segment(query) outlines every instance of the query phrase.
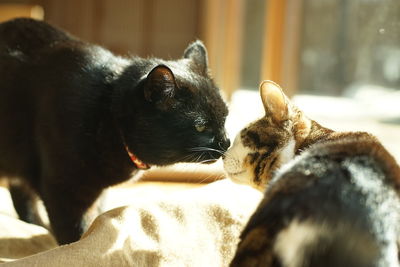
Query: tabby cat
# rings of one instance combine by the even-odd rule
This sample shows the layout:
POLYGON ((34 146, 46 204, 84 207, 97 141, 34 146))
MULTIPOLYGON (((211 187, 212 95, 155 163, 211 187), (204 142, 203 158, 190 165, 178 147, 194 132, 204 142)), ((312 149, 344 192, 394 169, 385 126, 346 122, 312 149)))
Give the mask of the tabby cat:
POLYGON ((87 212, 104 188, 127 180, 140 169, 146 169, 153 165, 162 166, 180 162, 196 162, 215 161, 230 145, 224 129, 227 107, 209 74, 206 49, 200 40, 188 45, 181 59, 168 61, 156 58, 120 57, 101 47, 83 41, 46 23, 28 19, 16 19, 0 24, 0 175, 10 178, 10 191, 19 216, 26 221, 34 222, 36 218, 32 211, 34 199, 38 194, 45 204, 53 232, 61 245, 77 240, 86 226, 85 219, 87 212))
POLYGON ((266 80, 260 87, 261 96, 266 115, 242 130, 225 156, 224 161, 225 170, 234 181, 251 185, 261 190, 266 189, 264 197, 242 233, 240 242, 231 266, 279 266, 286 267, 339 266, 365 267, 380 266, 399 266, 398 249, 400 210, 400 170, 395 160, 374 136, 363 132, 334 132, 309 119, 289 101, 277 84, 266 80))

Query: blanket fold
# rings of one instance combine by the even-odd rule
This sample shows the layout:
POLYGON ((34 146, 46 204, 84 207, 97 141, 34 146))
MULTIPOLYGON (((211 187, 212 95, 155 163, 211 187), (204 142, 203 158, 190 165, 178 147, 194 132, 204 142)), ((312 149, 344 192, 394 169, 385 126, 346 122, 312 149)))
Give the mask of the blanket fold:
MULTIPOLYGON (((29 242, 19 243, 22 247, 15 247, 18 236, 15 231, 11 234, 16 236, 12 243, 6 244, 11 241, 10 233, 6 238, 5 228, 0 228, 0 257, 4 260, 9 259, 21 259, 4 263, 3 266, 145 266, 227 266, 234 254, 241 230, 261 199, 261 193, 249 187, 234 184, 228 180, 221 180, 199 188, 184 190, 180 192, 152 199, 137 198, 133 195, 119 203, 129 205, 112 209, 98 216, 80 240, 68 245, 56 247, 54 239, 44 228, 26 224, 31 227, 32 233, 31 237, 25 237, 29 242), (34 254, 39 251, 44 252, 34 254)), ((20 229, 24 223, 8 216, 12 220, 18 221, 18 224, 4 221, 0 218, 0 227, 8 223, 7 229, 20 229)), ((116 189, 106 196, 115 202, 116 197, 124 194, 119 191, 129 189, 116 189)))

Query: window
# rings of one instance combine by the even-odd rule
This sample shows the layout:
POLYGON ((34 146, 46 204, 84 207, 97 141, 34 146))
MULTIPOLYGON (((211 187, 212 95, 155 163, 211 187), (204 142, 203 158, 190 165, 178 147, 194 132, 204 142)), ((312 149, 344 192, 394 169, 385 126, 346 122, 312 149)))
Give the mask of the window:
POLYGON ((312 118, 331 128, 338 130, 363 130, 375 134, 394 155, 400 158, 400 143, 398 139, 400 130, 400 0, 311 0, 295 1, 267 0, 265 1, 248 1, 246 5, 244 32, 241 88, 257 90, 260 80, 271 79, 279 82, 287 94, 293 97, 294 101, 312 118), (260 35, 265 37, 262 47, 257 39, 260 35), (263 2, 266 8, 260 7, 263 2), (254 23, 261 20, 265 23, 254 23))

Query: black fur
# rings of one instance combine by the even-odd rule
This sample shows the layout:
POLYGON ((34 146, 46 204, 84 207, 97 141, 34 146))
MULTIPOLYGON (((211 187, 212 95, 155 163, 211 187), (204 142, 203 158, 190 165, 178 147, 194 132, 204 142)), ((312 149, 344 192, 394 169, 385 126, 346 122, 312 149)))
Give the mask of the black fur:
POLYGON ((25 183, 11 183, 12 196, 21 218, 32 221, 31 209, 33 193, 39 194, 45 204, 55 236, 60 243, 67 243, 78 239, 85 227, 84 215, 105 187, 128 180, 136 170, 124 147, 125 143, 143 162, 152 165, 167 165, 178 162, 196 162, 215 159, 230 145, 225 135, 224 126, 227 109, 217 88, 208 74, 206 49, 199 40, 188 47, 182 59, 167 61, 159 59, 121 58, 98 46, 86 43, 43 22, 27 19, 17 19, 0 24, 0 175, 20 179, 25 183), (206 125, 205 131, 200 132, 196 130, 196 125, 206 125))

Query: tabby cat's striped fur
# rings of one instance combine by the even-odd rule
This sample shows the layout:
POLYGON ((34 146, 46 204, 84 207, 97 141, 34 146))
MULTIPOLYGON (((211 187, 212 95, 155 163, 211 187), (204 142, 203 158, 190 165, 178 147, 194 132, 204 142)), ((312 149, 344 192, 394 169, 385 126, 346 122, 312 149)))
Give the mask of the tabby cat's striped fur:
POLYGON ((398 255, 398 245, 400 213, 399 189, 400 185, 400 170, 396 162, 375 137, 367 133, 359 132, 334 132, 305 117, 285 96, 279 86, 267 80, 260 85, 261 96, 266 112, 265 116, 242 130, 225 156, 223 165, 233 181, 249 184, 261 190, 267 188, 264 198, 241 235, 241 240, 231 266, 271 266, 294 267, 329 266, 399 266, 398 255))

